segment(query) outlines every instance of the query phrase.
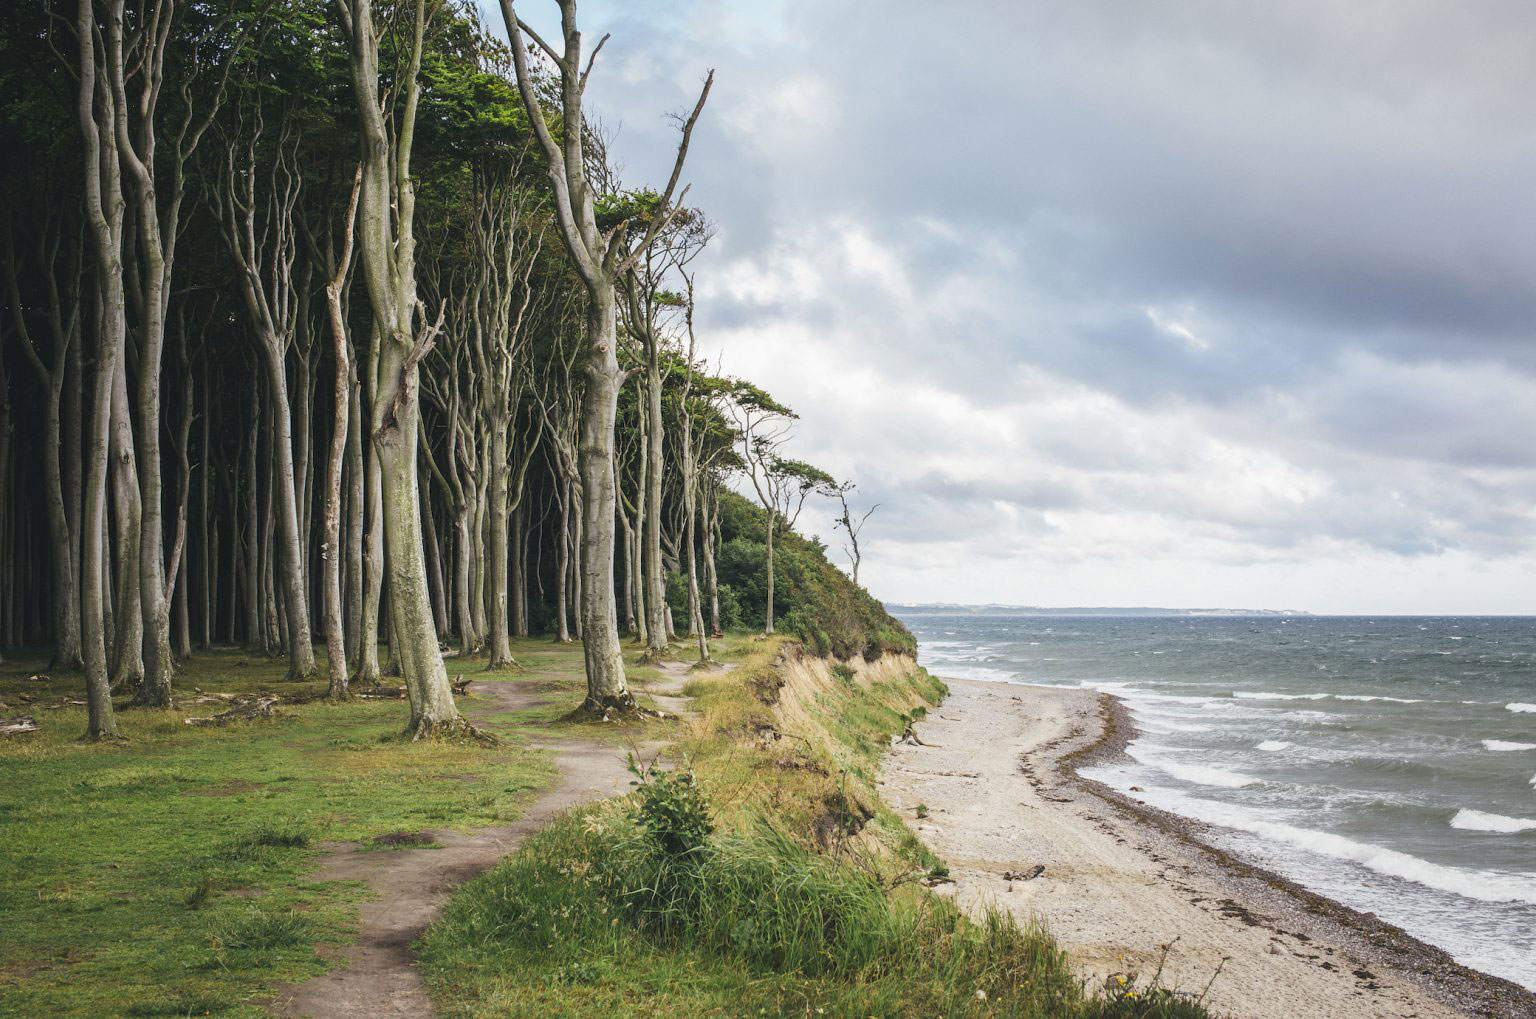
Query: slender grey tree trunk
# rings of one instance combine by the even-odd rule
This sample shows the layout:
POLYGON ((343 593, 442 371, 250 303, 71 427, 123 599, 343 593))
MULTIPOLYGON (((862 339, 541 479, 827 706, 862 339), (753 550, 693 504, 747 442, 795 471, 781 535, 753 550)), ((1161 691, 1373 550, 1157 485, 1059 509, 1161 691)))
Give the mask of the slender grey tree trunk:
POLYGON ((634 539, 627 515, 620 507, 619 514, 621 531, 620 540, 623 600, 623 623, 625 631, 635 635, 640 633, 636 611, 635 587, 636 575, 633 553, 634 539))
POLYGON ((460 654, 467 656, 472 654, 479 648, 479 637, 476 631, 472 615, 470 598, 471 574, 470 558, 471 552, 470 516, 467 505, 455 507, 454 520, 455 535, 454 546, 454 596, 460 641, 460 654))
POLYGON ((50 668, 60 670, 73 670, 82 666, 82 653, 77 561, 73 556, 73 541, 66 505, 61 456, 61 417, 63 377, 50 386, 44 432, 43 460, 48 539, 52 565, 52 581, 54 653, 50 668))
POLYGON ((106 582, 106 513, 114 383, 126 333, 121 258, 123 200, 111 101, 96 64, 94 3, 90 0, 78 0, 75 31, 79 55, 77 113, 84 143, 85 208, 95 261, 95 376, 90 402, 89 450, 86 457, 81 526, 81 624, 88 710, 87 740, 119 738, 111 701, 104 613, 106 582))
POLYGON ((512 514, 511 527, 511 553, 509 589, 510 601, 510 625, 513 635, 522 638, 528 636, 526 577, 526 516, 521 503, 512 514))
POLYGON ((291 680, 308 679, 317 673, 309 617, 297 496, 292 428, 292 415, 284 366, 283 345, 276 337, 264 337, 259 344, 267 372, 271 406, 271 446, 273 455, 276 504, 274 508, 278 526, 278 564, 281 579, 291 680))
POLYGON ((246 445, 246 460, 247 466, 245 490, 246 518, 244 558, 244 583, 246 624, 245 645, 248 650, 263 651, 265 643, 262 633, 260 563, 261 526, 258 497, 259 437, 262 422, 259 386, 252 385, 251 390, 252 400, 250 420, 251 430, 246 445))
POLYGON ((557 638, 560 643, 569 643, 571 639, 568 622, 568 599, 567 594, 569 571, 570 527, 570 483, 562 479, 560 483, 562 491, 559 500, 560 523, 556 543, 556 590, 555 594, 557 638))
POLYGON ((328 697, 342 701, 349 696, 342 589, 342 563, 345 551, 342 541, 342 494, 343 472, 348 445, 348 426, 352 403, 351 364, 341 289, 346 277, 351 255, 353 223, 357 198, 355 186, 346 222, 345 251, 337 277, 327 284, 327 307, 332 336, 335 367, 332 399, 333 421, 324 495, 322 546, 324 627, 327 651, 328 697))
POLYGON ((364 516, 365 488, 360 391, 355 364, 351 373, 347 441, 348 487, 346 564, 347 589, 346 646, 352 649, 352 665, 355 670, 361 654, 364 610, 364 516))
POLYGON ((498 429, 490 438, 489 502, 488 583, 490 596, 489 641, 489 668, 505 668, 514 664, 510 647, 509 607, 508 603, 509 583, 508 577, 510 512, 508 453, 504 431, 498 429))
POLYGON ((429 734, 437 727, 459 719, 437 642, 424 561, 416 467, 417 401, 411 400, 401 410, 403 419, 394 435, 376 436, 383 484, 383 516, 389 553, 387 563, 395 652, 408 687, 413 691, 411 728, 420 735, 429 734))
POLYGON ((772 510, 770 510, 766 539, 766 608, 765 633, 769 635, 774 634, 774 599, 775 585, 774 552, 775 521, 772 510))
POLYGON ((647 653, 652 659, 666 650, 669 626, 665 581, 666 572, 662 552, 662 479, 664 467, 664 428, 662 412, 662 382, 653 338, 647 356, 646 385, 646 409, 647 419, 645 484, 646 488, 646 512, 642 525, 644 541, 644 568, 647 616, 647 653))
POLYGON ((144 620, 140 592, 141 506, 133 444, 133 431, 129 415, 124 358, 118 358, 115 363, 111 397, 111 441, 115 526, 116 569, 114 602, 116 630, 112 676, 112 687, 137 688, 144 678, 143 631, 144 620))
POLYGON ((364 587, 358 669, 353 681, 362 686, 378 685, 382 677, 378 651, 379 643, 380 609, 384 569, 382 490, 378 454, 369 442, 366 460, 366 492, 368 503, 367 526, 364 549, 364 587))
MULTIPOLYGON (((197 541, 200 560, 200 608, 198 623, 198 647, 204 650, 211 648, 214 628, 213 619, 217 582, 216 524, 210 529, 210 521, 214 512, 210 502, 212 487, 210 478, 214 468, 214 453, 210 441, 213 404, 205 396, 205 405, 202 417, 201 442, 203 469, 199 475, 199 485, 197 541)), ((209 394, 207 368, 203 369, 203 393, 209 394)))

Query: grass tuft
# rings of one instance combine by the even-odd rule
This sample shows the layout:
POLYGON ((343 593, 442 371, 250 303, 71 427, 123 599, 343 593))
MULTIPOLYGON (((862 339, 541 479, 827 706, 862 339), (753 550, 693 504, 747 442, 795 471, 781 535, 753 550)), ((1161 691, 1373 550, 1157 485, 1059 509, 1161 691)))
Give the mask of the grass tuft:
POLYGON ((314 939, 314 927, 308 917, 294 909, 274 909, 252 905, 227 915, 212 928, 209 939, 215 950, 254 950, 287 948, 301 945, 308 946, 314 939))

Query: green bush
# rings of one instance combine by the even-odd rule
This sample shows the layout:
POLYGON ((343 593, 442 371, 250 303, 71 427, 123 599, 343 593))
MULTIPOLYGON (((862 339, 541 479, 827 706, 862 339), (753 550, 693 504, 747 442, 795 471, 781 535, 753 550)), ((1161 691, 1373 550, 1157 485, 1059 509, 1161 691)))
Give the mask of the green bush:
POLYGON ((669 772, 659 769, 655 761, 648 766, 640 766, 634 754, 629 754, 629 771, 638 777, 636 793, 637 807, 635 818, 640 829, 669 857, 682 858, 699 852, 714 829, 707 805, 690 771, 684 770, 669 772))

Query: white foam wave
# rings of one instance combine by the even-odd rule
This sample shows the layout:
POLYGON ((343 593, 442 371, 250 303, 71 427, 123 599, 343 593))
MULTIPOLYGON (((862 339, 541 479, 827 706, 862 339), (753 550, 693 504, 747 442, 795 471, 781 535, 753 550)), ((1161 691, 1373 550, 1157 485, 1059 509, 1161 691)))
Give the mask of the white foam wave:
POLYGON ((1492 739, 1486 739, 1481 742, 1487 751, 1506 752, 1523 751, 1536 749, 1536 744, 1507 741, 1492 739))
POLYGON ((1224 788, 1240 788, 1256 784, 1259 780, 1243 774, 1202 764, 1172 761, 1155 754, 1149 754, 1133 746, 1127 748, 1127 753, 1140 763, 1160 770, 1174 778, 1194 784, 1224 788))
POLYGON ((1381 874, 1399 878, 1438 890, 1485 902, 1516 902, 1536 904, 1536 876, 1435 864, 1405 853, 1327 833, 1266 820, 1252 810, 1153 788, 1153 793, 1171 809, 1210 823, 1245 831, 1316 854, 1355 863, 1381 874))
POLYGON ((1270 692, 1247 692, 1239 691, 1234 693, 1234 697, 1242 699, 1263 700, 1281 700, 1285 701, 1298 700, 1321 700, 1329 697, 1329 693, 1289 694, 1270 692))
POLYGON ((1334 695, 1336 699, 1343 701, 1368 702, 1383 701, 1387 702, 1408 704, 1423 703, 1424 699, 1401 698, 1383 695, 1334 695))
POLYGON ((1288 741, 1266 740, 1257 745, 1258 750, 1270 752, 1276 752, 1285 750, 1294 746, 1294 743, 1288 741))
POLYGON ((1467 830, 1507 833, 1516 833, 1536 829, 1536 820, 1509 817, 1465 808, 1459 810, 1449 823, 1452 828, 1467 830))
POLYGON ((1505 705, 1507 711, 1519 713, 1536 713, 1536 704, 1526 703, 1510 703, 1505 705))

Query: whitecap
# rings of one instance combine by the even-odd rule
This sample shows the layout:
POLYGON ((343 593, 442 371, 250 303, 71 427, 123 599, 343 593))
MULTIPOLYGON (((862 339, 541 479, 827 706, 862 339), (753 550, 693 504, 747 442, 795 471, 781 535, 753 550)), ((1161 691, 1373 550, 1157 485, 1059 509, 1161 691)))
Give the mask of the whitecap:
POLYGON ((1194 784, 1224 788, 1240 788, 1256 784, 1259 780, 1243 774, 1206 765, 1175 762, 1140 750, 1131 745, 1126 752, 1140 763, 1156 768, 1177 779, 1194 784))
POLYGON ((1383 695, 1334 695, 1336 699, 1343 701, 1368 702, 1380 701, 1409 704, 1422 703, 1424 699, 1415 699, 1401 698, 1383 695))
POLYGON ((1169 790, 1170 807, 1204 821, 1245 831, 1317 854, 1358 864, 1378 873, 1414 882, 1424 886, 1484 902, 1516 902, 1536 904, 1536 878, 1531 875, 1458 867, 1433 863, 1405 853, 1327 833, 1263 819, 1251 810, 1183 795, 1169 790))
POLYGON ((1536 749, 1536 744, 1507 741, 1492 739, 1484 739, 1482 744, 1486 750, 1497 752, 1523 751, 1536 749))
POLYGON ((1294 746, 1294 743, 1287 741, 1267 740, 1258 744, 1256 749, 1269 752, 1274 752, 1286 750, 1294 746))
POLYGON ((1507 833, 1516 833, 1536 829, 1536 820, 1510 817, 1463 808, 1459 810, 1449 823, 1452 828, 1467 830, 1507 833))
POLYGON ((1528 703, 1510 703, 1505 705, 1507 711, 1519 713, 1536 713, 1536 704, 1528 703))
POLYGON ((1269 692, 1247 692, 1239 691, 1234 693, 1234 697, 1242 699, 1263 700, 1320 700, 1329 697, 1329 693, 1288 694, 1269 692))

